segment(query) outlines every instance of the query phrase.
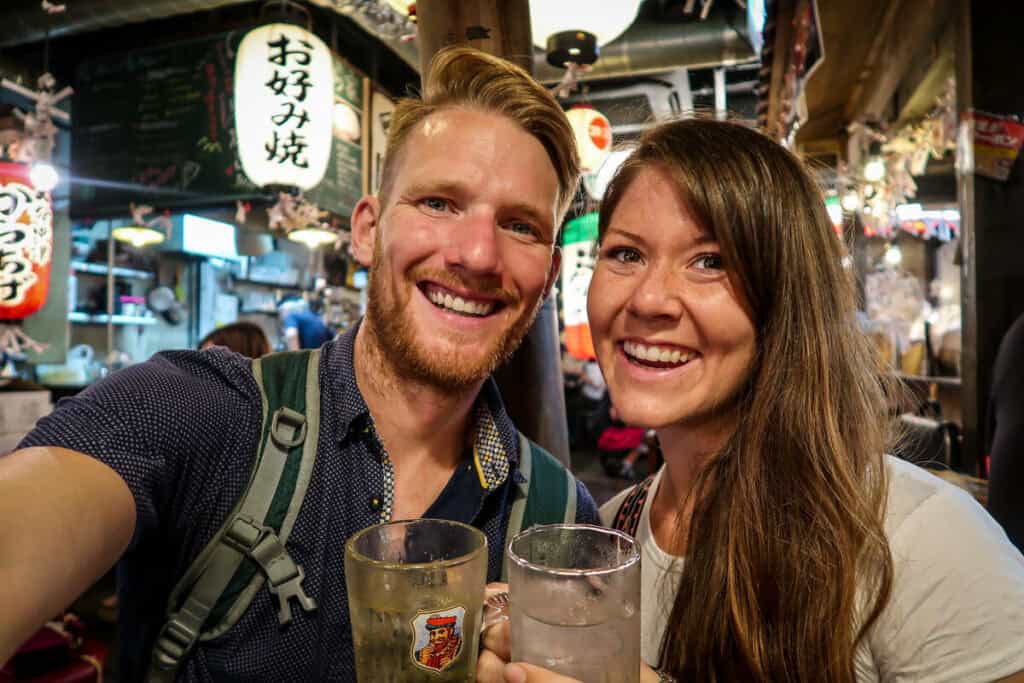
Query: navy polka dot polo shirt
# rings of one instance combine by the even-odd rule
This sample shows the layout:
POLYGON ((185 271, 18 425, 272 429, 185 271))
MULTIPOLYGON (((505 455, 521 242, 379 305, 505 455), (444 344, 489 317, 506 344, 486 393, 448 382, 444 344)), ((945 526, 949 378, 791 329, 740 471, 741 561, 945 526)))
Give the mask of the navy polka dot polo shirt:
MULTIPOLYGON (((122 681, 143 680, 156 634, 163 624, 167 598, 176 582, 224 521, 247 485, 262 419, 259 393, 247 359, 219 348, 202 352, 182 351, 160 353, 148 362, 126 368, 70 399, 65 399, 19 446, 59 446, 97 457, 120 474, 133 492, 137 509, 136 532, 118 568, 122 681)), ((305 568, 305 590, 320 606, 310 614, 294 608, 292 624, 279 626, 276 599, 262 589, 234 628, 218 638, 198 644, 182 665, 178 681, 355 681, 354 659, 344 575, 344 543, 353 533, 390 517, 392 491, 390 459, 376 435, 372 419, 356 384, 353 365, 355 328, 324 347, 319 371, 322 393, 320 442, 311 482, 287 546, 294 560, 305 568)), ((518 439, 492 379, 487 381, 474 409, 474 446, 425 516, 453 519, 473 524, 485 532, 489 543, 489 582, 500 577, 509 496, 518 458, 518 439)), ((599 523, 596 506, 583 485, 578 483, 577 522, 599 523)))

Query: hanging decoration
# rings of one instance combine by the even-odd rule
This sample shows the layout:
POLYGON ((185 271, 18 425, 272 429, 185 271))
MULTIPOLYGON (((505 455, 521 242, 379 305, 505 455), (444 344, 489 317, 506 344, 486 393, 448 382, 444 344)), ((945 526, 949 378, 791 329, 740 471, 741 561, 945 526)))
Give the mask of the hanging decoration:
POLYGON ((53 216, 49 196, 30 185, 28 165, 18 163, 0 162, 0 320, 10 324, 0 324, 0 351, 19 358, 25 348, 41 351, 46 347, 28 338, 17 323, 40 311, 48 297, 53 244, 53 216))
MULTIPOLYGON (((884 236, 908 223, 897 215, 897 207, 903 206, 916 195, 917 187, 914 177, 924 173, 929 160, 941 158, 956 148, 957 118, 955 103, 955 82, 951 78, 932 109, 924 116, 892 129, 860 123, 851 124, 848 128, 847 162, 838 167, 839 182, 844 192, 844 206, 860 211, 866 234, 884 236)), ((927 223, 924 231, 915 226, 914 231, 946 233, 947 228, 955 232, 959 222, 942 216, 940 221, 927 223)))
POLYGON ((328 244, 333 244, 335 249, 341 250, 350 240, 350 232, 333 227, 327 220, 329 213, 308 201, 301 194, 295 195, 285 192, 280 192, 276 203, 268 209, 268 225, 271 230, 283 233, 289 240, 301 243, 312 250, 328 244))
POLYGON ((318 37, 301 27, 291 24, 275 23, 259 27, 246 34, 239 45, 235 66, 235 123, 240 161, 246 175, 256 186, 281 185, 308 190, 320 183, 327 169, 332 147, 331 136, 334 117, 334 93, 332 57, 329 49, 318 37))
POLYGON ((563 231, 562 265, 561 276, 562 307, 566 348, 571 355, 582 360, 596 359, 587 313, 587 297, 594 268, 598 233, 598 214, 589 213, 567 222, 563 231))
POLYGON ((973 173, 1005 182, 1009 177, 1024 140, 1024 125, 1016 115, 998 115, 970 109, 964 117, 973 131, 973 173))
POLYGON ((612 147, 612 135, 610 122, 606 116, 592 107, 579 105, 567 110, 566 115, 574 132, 578 152, 579 152, 582 172, 589 173, 597 171, 608 157, 612 147))

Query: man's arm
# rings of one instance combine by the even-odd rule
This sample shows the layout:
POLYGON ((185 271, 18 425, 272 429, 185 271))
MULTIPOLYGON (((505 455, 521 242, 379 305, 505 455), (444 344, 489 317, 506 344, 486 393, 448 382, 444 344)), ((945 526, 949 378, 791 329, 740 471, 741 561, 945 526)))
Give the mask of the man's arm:
POLYGON ((134 531, 136 517, 135 502, 127 484, 112 469, 89 456, 62 448, 28 448, 0 458, 0 603, 3 607, 0 622, 0 662, 7 661, 17 648, 41 625, 65 609, 116 562, 127 546, 134 531))

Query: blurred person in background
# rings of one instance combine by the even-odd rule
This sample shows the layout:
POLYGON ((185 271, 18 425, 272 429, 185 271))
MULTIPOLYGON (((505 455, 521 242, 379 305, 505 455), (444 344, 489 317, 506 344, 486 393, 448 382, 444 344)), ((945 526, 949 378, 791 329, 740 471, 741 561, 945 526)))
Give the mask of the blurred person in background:
POLYGON ((325 324, 321 318, 310 310, 306 301, 299 297, 287 297, 278 306, 278 313, 282 326, 287 350, 312 349, 318 348, 334 337, 334 332, 325 324))
POLYGON ((217 328, 204 337, 197 348, 201 350, 217 346, 225 347, 248 358, 258 358, 271 352, 272 348, 266 335, 260 327, 254 323, 243 321, 230 324, 217 328))
POLYGON ((990 458, 989 469, 988 510, 1003 527, 1017 548, 1024 550, 1024 460, 1024 316, 1020 316, 1009 329, 1000 344, 995 363, 988 410, 987 449, 990 458))

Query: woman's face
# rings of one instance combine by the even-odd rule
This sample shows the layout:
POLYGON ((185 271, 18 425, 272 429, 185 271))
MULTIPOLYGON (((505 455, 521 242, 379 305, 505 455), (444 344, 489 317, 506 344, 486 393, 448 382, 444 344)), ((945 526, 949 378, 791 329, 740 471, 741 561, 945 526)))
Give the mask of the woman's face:
POLYGON ((625 191, 611 217, 600 246, 599 256, 589 291, 588 314, 598 358, 612 398, 625 424, 660 429, 675 426, 700 429, 716 429, 734 423, 736 394, 746 380, 754 357, 756 337, 752 316, 724 270, 719 246, 711 234, 691 216, 667 171, 653 165, 639 173, 625 191))

